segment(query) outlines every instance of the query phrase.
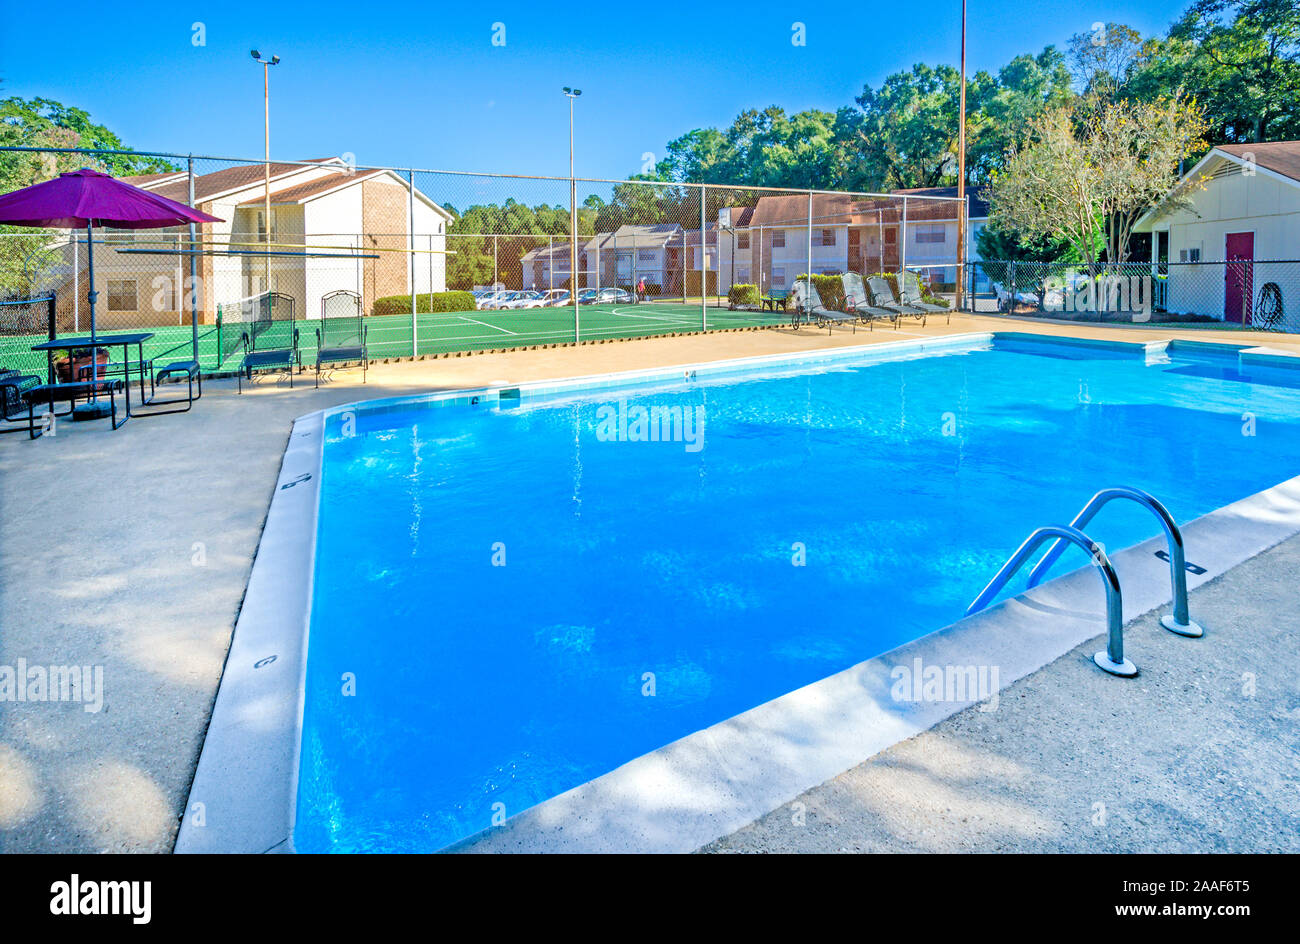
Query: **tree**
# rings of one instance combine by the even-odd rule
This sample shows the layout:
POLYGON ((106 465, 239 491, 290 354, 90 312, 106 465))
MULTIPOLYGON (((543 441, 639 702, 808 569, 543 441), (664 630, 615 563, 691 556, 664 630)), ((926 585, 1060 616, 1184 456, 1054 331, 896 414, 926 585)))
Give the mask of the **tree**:
POLYGON ((1259 142, 1300 138, 1300 6, 1292 0, 1197 0, 1173 26, 1166 38, 1152 43, 1146 63, 1129 84, 1135 95, 1151 100, 1178 86, 1191 90, 1205 107, 1211 142, 1259 142))
POLYGON ((1129 26, 1113 23, 1098 24, 1095 30, 1073 34, 1068 43, 1070 68, 1081 94, 1102 102, 1113 102, 1122 97, 1131 79, 1141 66, 1147 53, 1144 41, 1140 33, 1129 26))
MULTIPOLYGON (((1007 229, 1000 225, 990 224, 981 228, 976 237, 976 247, 981 259, 995 261, 1062 262, 1066 263, 1082 261, 1083 253, 1066 238, 1047 235, 1028 237, 1022 233, 1007 229)), ((1095 247, 1100 250, 1100 243, 1095 247)))
MULTIPOLYGON (((66 152, 70 149, 85 148, 128 150, 121 140, 104 126, 94 123, 86 111, 47 99, 10 97, 0 100, 0 145, 45 148, 50 150, 0 152, 0 192, 8 192, 48 180, 62 173, 84 167, 119 176, 171 169, 169 164, 154 158, 130 154, 94 156, 66 152)), ((43 228, 0 226, 0 292, 29 298, 50 287, 46 284, 61 256, 52 246, 51 232, 43 228)))
POLYGON ((1153 205, 1168 211, 1186 205, 1188 193, 1203 186, 1202 180, 1177 181, 1179 160, 1204 148, 1205 123, 1198 105, 1178 94, 1149 103, 1118 101, 1089 111, 1080 124, 1072 112, 1062 107, 1046 115, 1037 138, 1010 150, 1005 169, 995 177, 991 193, 994 225, 1019 232, 1029 239, 1051 238, 1065 241, 1077 248, 1091 273, 1098 260, 1097 243, 1102 242, 1108 263, 1124 262, 1133 223, 1153 205))

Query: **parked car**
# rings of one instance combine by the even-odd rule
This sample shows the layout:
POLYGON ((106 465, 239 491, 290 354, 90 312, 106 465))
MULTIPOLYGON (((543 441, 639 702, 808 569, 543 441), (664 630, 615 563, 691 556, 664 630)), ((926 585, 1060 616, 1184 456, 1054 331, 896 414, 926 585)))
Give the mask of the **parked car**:
POLYGON ((480 310, 487 310, 495 307, 495 303, 501 300, 511 293, 502 290, 488 292, 478 297, 476 303, 476 307, 480 310))
POLYGON ((557 307, 571 304, 572 302, 570 291, 567 289, 551 289, 544 294, 541 307, 557 307))
POLYGON ((624 289, 611 287, 607 287, 600 290, 595 303, 604 304, 632 304, 636 302, 635 296, 630 292, 624 289))
POLYGON ((598 290, 593 288, 585 288, 578 291, 577 301, 579 305, 595 303, 598 294, 598 290))
POLYGON ((517 299, 526 294, 520 291, 501 291, 484 299, 477 307, 481 310, 499 310, 505 307, 508 303, 517 299))
POLYGON ((514 293, 513 297, 498 306, 503 310, 513 310, 537 307, 541 307, 542 292, 531 290, 525 290, 514 293))

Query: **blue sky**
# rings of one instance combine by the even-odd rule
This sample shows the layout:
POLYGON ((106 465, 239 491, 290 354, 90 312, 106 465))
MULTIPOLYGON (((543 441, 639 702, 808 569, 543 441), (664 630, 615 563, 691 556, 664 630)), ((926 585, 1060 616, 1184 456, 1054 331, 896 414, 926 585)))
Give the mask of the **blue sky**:
MULTIPOLYGON (((620 178, 639 170, 646 151, 661 157, 667 141, 697 126, 725 126, 741 109, 777 103, 791 111, 847 105, 864 86, 920 60, 958 64, 960 0, 914 0, 910 3, 754 2, 742 4, 663 2, 586 5, 539 3, 442 4, 394 2, 373 5, 322 0, 312 4, 212 2, 154 7, 67 2, 52 10, 32 4, 9 7, 0 39, 0 93, 46 97, 82 107, 136 148, 256 158, 262 154, 262 77, 248 50, 279 54, 284 62, 272 70, 272 155, 283 159, 352 152, 360 163, 514 173, 566 174, 568 159, 566 84, 581 88, 576 130, 579 175, 620 178), (792 23, 806 24, 806 47, 791 44, 792 23), (492 46, 493 23, 505 23, 505 46, 492 46), (192 44, 194 22, 205 24, 206 46, 192 44)), ((972 0, 969 13, 969 69, 995 69, 1018 52, 1035 52, 1105 19, 1125 22, 1148 34, 1163 32, 1188 0, 1131 0, 1083 5, 1065 0, 972 0)))

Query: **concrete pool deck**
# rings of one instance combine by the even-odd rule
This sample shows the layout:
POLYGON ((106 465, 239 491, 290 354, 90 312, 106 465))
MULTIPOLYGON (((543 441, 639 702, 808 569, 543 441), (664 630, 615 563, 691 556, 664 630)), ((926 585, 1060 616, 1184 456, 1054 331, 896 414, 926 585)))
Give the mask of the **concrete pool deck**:
MULTIPOLYGON (((59 435, 30 443, 22 433, 0 438, 0 664, 103 666, 105 692, 102 710, 91 713, 72 703, 5 704, 0 716, 0 851, 168 851, 173 844, 292 420, 313 410, 354 400, 766 354, 989 330, 1010 330, 1139 341, 1170 338, 1268 346, 1300 355, 1300 339, 1249 332, 1047 324, 1035 320, 956 316, 951 323, 857 332, 772 329, 587 345, 377 365, 363 387, 358 372, 341 372, 333 383, 314 391, 306 374, 294 389, 269 381, 238 397, 232 381, 210 382, 192 414, 132 421, 115 433, 102 424, 59 426, 59 435)), ((1067 746, 1066 733, 1042 714, 1041 723, 1067 746)), ((1279 670, 1295 653, 1265 652, 1279 670)), ((1179 757, 1166 757, 1166 772, 1179 770, 1179 757)), ((1092 703, 1093 716, 1115 706, 1092 703)), ((1065 659, 1037 673, 1056 673, 1065 659)))

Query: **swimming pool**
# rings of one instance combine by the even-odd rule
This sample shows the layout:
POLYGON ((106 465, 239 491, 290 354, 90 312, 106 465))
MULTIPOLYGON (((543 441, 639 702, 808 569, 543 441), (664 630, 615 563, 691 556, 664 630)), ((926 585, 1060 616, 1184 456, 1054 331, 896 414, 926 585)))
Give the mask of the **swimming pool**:
MULTIPOLYGON (((1300 473, 1300 371, 1257 364, 1228 347, 1071 344, 1002 335, 932 351, 852 354, 665 381, 463 402, 407 400, 334 411, 326 419, 294 844, 299 851, 432 850, 446 845, 667 743, 951 623, 1032 527, 1067 520, 1099 486, 1123 483, 1148 489, 1182 522, 1300 473), (675 435, 637 442, 639 406, 672 418, 675 435)), ((1116 506, 1089 531, 1109 547, 1123 547, 1157 532, 1140 510, 1116 506)))

